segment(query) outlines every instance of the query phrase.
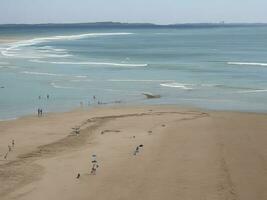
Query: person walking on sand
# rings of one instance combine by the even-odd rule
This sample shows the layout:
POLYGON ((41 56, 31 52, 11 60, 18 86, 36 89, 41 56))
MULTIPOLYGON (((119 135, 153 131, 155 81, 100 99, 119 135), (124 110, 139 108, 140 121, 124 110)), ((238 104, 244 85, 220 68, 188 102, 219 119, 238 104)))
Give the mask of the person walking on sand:
POLYGON ((5 161, 7 159, 8 153, 9 152, 7 152, 4 157, 5 161))
POLYGON ((10 145, 8 145, 8 148, 9 152, 13 150, 12 149, 10 145))
POLYGON ((139 153, 139 146, 137 146, 134 152, 134 155, 138 155, 136 154, 139 153))
POLYGON ((15 145, 15 142, 13 138, 12 143, 12 147, 16 146, 15 145))
POLYGON ((91 174, 90 172, 91 175, 96 175, 96 171, 95 164, 93 164, 93 166, 91 170, 91 174))
POLYGON ((98 164, 93 164, 93 166, 91 170, 91 175, 96 175, 96 171, 99 166, 98 164))

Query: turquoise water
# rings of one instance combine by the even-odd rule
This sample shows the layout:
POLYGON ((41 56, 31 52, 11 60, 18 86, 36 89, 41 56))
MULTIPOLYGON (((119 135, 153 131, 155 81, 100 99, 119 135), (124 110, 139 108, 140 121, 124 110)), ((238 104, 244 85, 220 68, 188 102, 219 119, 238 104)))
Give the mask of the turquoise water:
POLYGON ((7 28, 1 27, 0 32, 0 38, 18 38, 18 42, 0 45, 0 119, 7 119, 34 113, 40 106, 45 112, 58 111, 66 111, 79 106, 81 101, 85 106, 94 104, 98 101, 109 103, 117 101, 128 104, 175 104, 185 106, 194 106, 208 109, 263 112, 267 112, 267 27, 250 27, 175 29, 156 28, 152 29, 115 29, 70 28, 7 28), (162 95, 160 99, 147 100, 141 93, 149 93, 162 95), (51 95, 49 99, 45 99, 47 94, 51 95), (93 100, 94 95, 98 98, 93 100))

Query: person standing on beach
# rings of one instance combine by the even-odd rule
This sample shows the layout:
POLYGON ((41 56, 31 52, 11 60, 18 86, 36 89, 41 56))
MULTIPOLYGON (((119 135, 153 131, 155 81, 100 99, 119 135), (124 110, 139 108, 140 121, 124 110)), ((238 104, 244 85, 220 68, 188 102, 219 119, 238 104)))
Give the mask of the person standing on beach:
POLYGON ((94 165, 93 163, 93 166, 91 170, 91 175, 96 175, 96 171, 99 166, 99 165, 95 163, 94 165))
POLYGON ((15 145, 15 142, 13 138, 12 143, 12 147, 16 146, 15 145))
POLYGON ((139 146, 137 146, 134 152, 134 155, 138 155, 136 154, 139 153, 139 146))
POLYGON ((96 175, 96 171, 95 164, 93 164, 93 166, 91 170, 91 175, 96 175))
POLYGON ((47 93, 47 99, 51 98, 50 97, 49 93, 48 95, 47 93))

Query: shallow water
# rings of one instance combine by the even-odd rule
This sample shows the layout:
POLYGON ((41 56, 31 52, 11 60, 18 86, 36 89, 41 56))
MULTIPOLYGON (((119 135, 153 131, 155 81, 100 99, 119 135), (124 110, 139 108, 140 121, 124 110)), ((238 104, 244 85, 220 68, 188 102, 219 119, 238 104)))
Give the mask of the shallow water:
POLYGON ((18 42, 0 45, 0 88, 0 111, 0 119, 6 119, 33 113, 40 107, 45 111, 65 111, 78 106, 83 102, 84 106, 95 104, 99 101, 109 103, 116 101, 131 104, 174 104, 221 110, 228 110, 262 112, 267 112, 267 27, 248 27, 184 29, 117 29, 99 29, 70 27, 52 28, 21 28, 17 29, 0 27, 0 38, 10 37, 17 38, 18 42), (149 93, 162 95, 160 99, 146 100, 142 93, 149 93), (49 99, 45 98, 47 94, 51 95, 49 99), (93 99, 94 94, 98 99, 93 99))

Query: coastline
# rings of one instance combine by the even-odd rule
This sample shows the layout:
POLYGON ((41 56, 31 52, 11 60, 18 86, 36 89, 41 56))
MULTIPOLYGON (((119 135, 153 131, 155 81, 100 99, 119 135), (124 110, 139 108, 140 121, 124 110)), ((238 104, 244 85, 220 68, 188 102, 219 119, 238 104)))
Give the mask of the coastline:
POLYGON ((174 199, 178 197, 182 199, 265 199, 267 194, 264 189, 267 185, 266 171, 267 167, 267 152, 264 150, 267 142, 266 129, 267 115, 254 113, 219 111, 214 111, 187 107, 183 108, 171 105, 145 106, 134 106, 119 105, 82 109, 76 109, 70 112, 60 113, 49 113, 43 117, 29 116, 19 118, 13 121, 0 121, 0 149, 1 153, 0 170, 0 182, 3 186, 0 190, 0 196, 2 200, 13 199, 29 200, 36 199, 86 199, 90 198, 99 199, 174 199), (100 167, 95 176, 90 175, 90 159, 93 154, 97 155, 100 167), (9 154, 7 160, 3 160, 3 155, 7 150, 7 146, 14 138, 15 146, 9 154), (144 145, 136 157, 133 154, 135 147, 140 144, 144 145), (71 128, 79 128, 80 134, 76 136, 71 128), (82 176, 76 179, 77 172, 82 176))

